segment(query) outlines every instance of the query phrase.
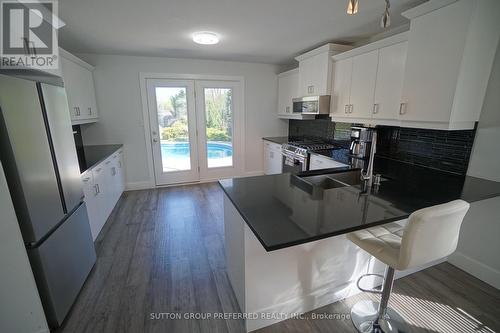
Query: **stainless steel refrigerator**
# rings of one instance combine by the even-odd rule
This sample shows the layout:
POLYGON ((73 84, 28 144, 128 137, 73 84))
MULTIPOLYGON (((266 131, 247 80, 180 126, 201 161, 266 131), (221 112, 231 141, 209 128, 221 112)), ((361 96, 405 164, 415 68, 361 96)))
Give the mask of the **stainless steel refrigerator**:
POLYGON ((58 77, 27 71, 17 71, 8 70, 0 72, 0 155, 21 230, 44 309, 49 325, 53 328, 60 326, 74 302, 96 260, 96 256, 89 225, 86 207, 84 202, 78 161, 76 153, 66 95, 62 80, 58 77))

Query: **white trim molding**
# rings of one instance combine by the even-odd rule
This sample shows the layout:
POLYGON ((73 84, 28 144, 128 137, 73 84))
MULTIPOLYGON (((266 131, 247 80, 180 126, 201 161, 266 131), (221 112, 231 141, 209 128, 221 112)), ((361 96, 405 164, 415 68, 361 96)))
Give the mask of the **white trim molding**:
POLYGON ((130 182, 126 183, 125 190, 128 191, 137 190, 141 190, 155 188, 155 186, 154 182, 148 181, 141 181, 139 182, 130 182))
POLYGON ((500 290, 500 271, 485 264, 460 252, 457 251, 448 258, 448 262, 457 267, 463 270, 486 283, 500 290))

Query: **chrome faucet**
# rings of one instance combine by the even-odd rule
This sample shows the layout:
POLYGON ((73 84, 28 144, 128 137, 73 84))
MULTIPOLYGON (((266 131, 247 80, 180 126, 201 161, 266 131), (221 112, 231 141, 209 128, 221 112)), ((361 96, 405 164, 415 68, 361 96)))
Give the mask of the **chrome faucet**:
POLYGON ((361 174, 362 180, 366 181, 366 185, 371 188, 373 181, 373 172, 374 156, 376 152, 377 137, 377 133, 376 129, 373 129, 372 135, 372 139, 370 153, 369 162, 366 171, 361 171, 361 174))

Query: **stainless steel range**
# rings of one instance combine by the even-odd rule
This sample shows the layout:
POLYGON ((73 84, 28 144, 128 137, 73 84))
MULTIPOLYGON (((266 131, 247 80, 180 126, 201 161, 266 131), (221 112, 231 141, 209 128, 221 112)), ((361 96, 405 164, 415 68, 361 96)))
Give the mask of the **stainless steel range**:
POLYGON ((307 171, 308 169, 310 157, 310 152, 321 150, 341 148, 333 144, 315 141, 291 141, 282 145, 282 153, 283 157, 282 162, 283 168, 283 172, 287 172, 296 173, 303 171, 307 171))

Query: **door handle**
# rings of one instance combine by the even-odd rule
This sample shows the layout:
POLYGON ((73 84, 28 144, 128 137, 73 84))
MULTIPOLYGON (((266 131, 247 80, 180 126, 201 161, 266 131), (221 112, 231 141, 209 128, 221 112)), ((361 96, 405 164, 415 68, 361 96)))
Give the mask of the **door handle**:
POLYGON ((377 114, 379 111, 379 104, 375 103, 377 104, 374 104, 373 109, 373 114, 377 114))
POLYGON ((157 143, 159 141, 155 138, 153 138, 153 142, 157 143))
POLYGON ((349 106, 347 103, 344 108, 344 110, 346 114, 349 113, 349 106))

